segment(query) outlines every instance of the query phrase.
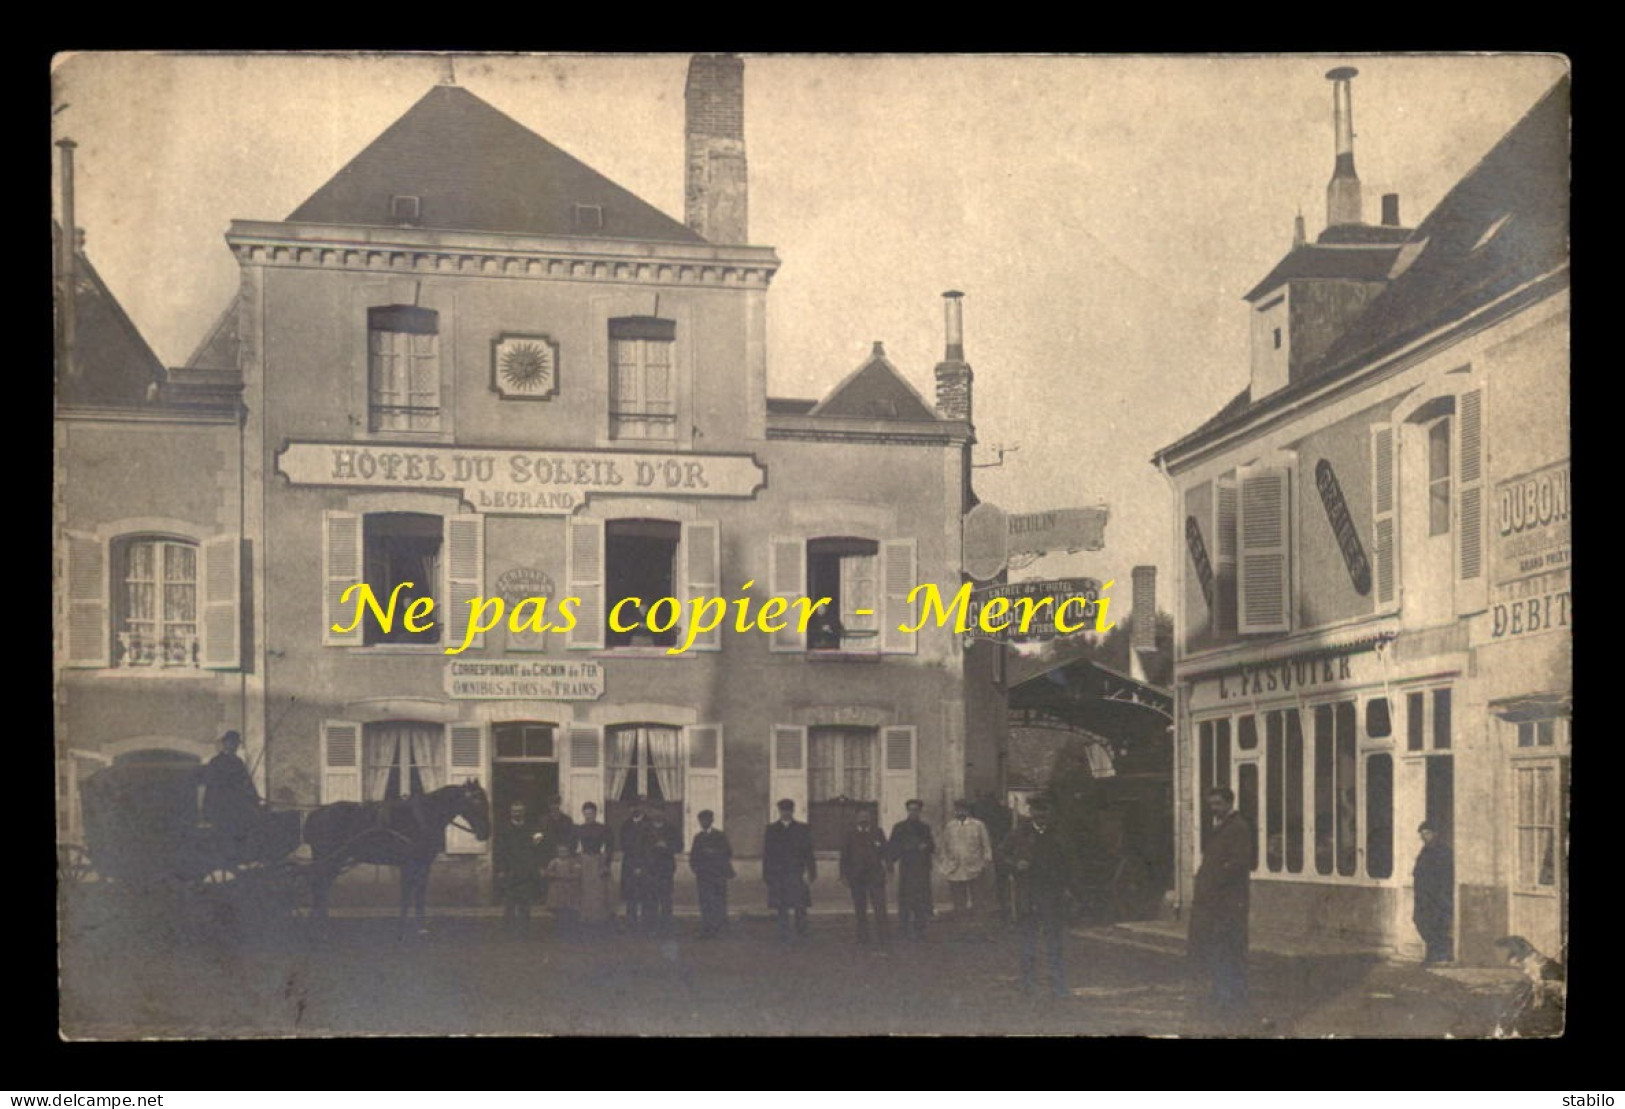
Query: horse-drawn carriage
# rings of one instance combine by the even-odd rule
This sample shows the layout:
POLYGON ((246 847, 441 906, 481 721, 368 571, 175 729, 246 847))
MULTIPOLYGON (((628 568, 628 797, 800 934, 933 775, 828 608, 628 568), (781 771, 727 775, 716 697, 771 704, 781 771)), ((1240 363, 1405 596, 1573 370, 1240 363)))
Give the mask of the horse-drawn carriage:
POLYGON ((305 864, 292 858, 302 842, 299 812, 250 808, 230 826, 208 824, 199 818, 200 771, 195 761, 145 752, 143 757, 106 766, 86 779, 81 788, 85 844, 82 851, 67 850, 63 870, 68 896, 101 900, 109 911, 156 913, 176 923, 230 920, 261 922, 289 917, 306 895, 305 864))
POLYGON ((195 761, 154 752, 100 769, 81 787, 85 845, 65 848, 60 862, 65 894, 81 911, 96 907, 116 917, 139 912, 166 924, 228 924, 254 928, 286 919, 307 905, 315 916, 325 915, 330 887, 341 872, 360 862, 400 869, 402 918, 412 908, 423 918, 429 868, 445 846, 445 828, 454 821, 484 841, 490 834, 488 797, 473 780, 390 803, 339 801, 314 810, 302 822, 300 810, 238 809, 230 822, 209 823, 199 817, 200 769, 195 761), (309 844, 308 857, 295 857, 303 842, 309 844))

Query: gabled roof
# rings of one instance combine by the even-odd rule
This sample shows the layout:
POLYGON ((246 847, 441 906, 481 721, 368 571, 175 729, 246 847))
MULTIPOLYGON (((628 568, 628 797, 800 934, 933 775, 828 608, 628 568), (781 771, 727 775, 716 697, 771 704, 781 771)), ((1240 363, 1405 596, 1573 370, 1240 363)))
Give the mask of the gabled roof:
POLYGON ((1569 169, 1569 79, 1565 75, 1422 222, 1411 237, 1414 259, 1330 347, 1319 365, 1324 375, 1345 372, 1418 336, 1472 312, 1505 293, 1563 265, 1568 258, 1569 169))
MULTIPOLYGON (((74 351, 75 374, 64 378, 58 370, 57 395, 62 404, 119 407, 143 406, 148 402, 149 387, 162 381, 164 372, 162 364, 82 251, 75 254, 74 325, 75 334, 74 351)), ((60 251, 61 229, 53 222, 53 247, 60 251)))
POLYGON ((1566 74, 1437 205, 1393 256, 1388 284, 1299 381, 1254 403, 1246 389, 1199 428, 1157 453, 1153 460, 1195 446, 1223 430, 1352 374, 1387 354, 1467 316, 1509 292, 1560 269, 1567 263, 1569 208, 1569 79, 1566 74))
POLYGON ((876 342, 870 357, 832 390, 809 414, 816 416, 826 416, 935 421, 939 418, 934 410, 885 357, 882 343, 876 342))
POLYGON ((651 206, 460 86, 438 85, 431 90, 288 217, 290 222, 373 225, 402 225, 392 213, 392 197, 409 196, 419 200, 419 215, 409 226, 441 229, 620 239, 704 242, 697 233, 651 206), (602 228, 577 220, 576 205, 594 206, 602 210, 602 228))
POLYGON ((1250 302, 1258 299, 1287 281, 1307 279, 1333 279, 1367 281, 1382 281, 1386 279, 1400 249, 1398 245, 1364 245, 1332 246, 1305 243, 1292 249, 1268 275, 1242 298, 1250 302))

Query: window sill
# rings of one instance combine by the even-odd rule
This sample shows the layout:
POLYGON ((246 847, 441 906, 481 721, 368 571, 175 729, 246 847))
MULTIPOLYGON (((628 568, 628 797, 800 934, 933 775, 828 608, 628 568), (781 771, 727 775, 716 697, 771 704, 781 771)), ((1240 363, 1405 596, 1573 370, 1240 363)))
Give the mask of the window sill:
POLYGON ((442 643, 426 644, 406 644, 384 643, 368 645, 337 645, 346 650, 369 655, 427 656, 444 654, 445 648, 442 643))
POLYGON ((632 647, 595 648, 575 652, 593 658, 615 659, 642 658, 654 659, 679 658, 687 658, 697 654, 718 654, 718 651, 703 651, 697 648, 691 648, 678 654, 671 654, 667 652, 678 649, 682 644, 675 644, 671 647, 642 646, 632 647))
POLYGON ((239 667, 228 670, 219 670, 196 667, 63 667, 64 672, 69 673, 77 671, 122 680, 151 679, 169 681, 181 679, 208 679, 218 675, 239 673, 239 667))
POLYGON ((865 663, 879 663, 883 655, 877 650, 865 651, 856 651, 832 649, 818 649, 805 652, 808 661, 813 662, 838 663, 842 662, 865 663))

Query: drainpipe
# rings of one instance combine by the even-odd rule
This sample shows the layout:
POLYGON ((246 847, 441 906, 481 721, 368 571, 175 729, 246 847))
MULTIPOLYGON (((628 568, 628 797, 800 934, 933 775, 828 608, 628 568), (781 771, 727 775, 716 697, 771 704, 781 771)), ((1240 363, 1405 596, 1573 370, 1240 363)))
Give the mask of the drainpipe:
POLYGON ((1185 842, 1188 830, 1181 818, 1181 803, 1185 793, 1182 771, 1181 751, 1184 738, 1184 688, 1177 669, 1184 655, 1183 635, 1185 628, 1184 603, 1184 561, 1179 555, 1182 532, 1178 487, 1169 471, 1164 457, 1160 456, 1156 460, 1159 471, 1168 485, 1173 509, 1171 584, 1175 622, 1173 651, 1176 670, 1173 680, 1172 746, 1174 843, 1176 854, 1173 910, 1177 919, 1183 919, 1183 905, 1187 884, 1185 868, 1187 861, 1194 862, 1191 846, 1185 842))

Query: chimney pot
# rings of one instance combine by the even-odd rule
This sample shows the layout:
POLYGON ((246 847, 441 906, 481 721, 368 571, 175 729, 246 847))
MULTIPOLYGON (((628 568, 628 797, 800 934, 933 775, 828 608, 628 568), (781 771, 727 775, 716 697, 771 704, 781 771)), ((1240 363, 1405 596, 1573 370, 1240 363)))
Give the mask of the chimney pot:
POLYGON ((954 362, 964 360, 962 311, 961 302, 964 294, 956 290, 944 292, 946 343, 945 361, 954 362))
POLYGON ((1401 226, 1399 207, 1399 193, 1387 193, 1382 195, 1382 212, 1381 221, 1384 226, 1396 227, 1401 226))
POLYGON ((873 341, 872 352, 872 357, 883 357, 885 354, 883 341, 873 341))

